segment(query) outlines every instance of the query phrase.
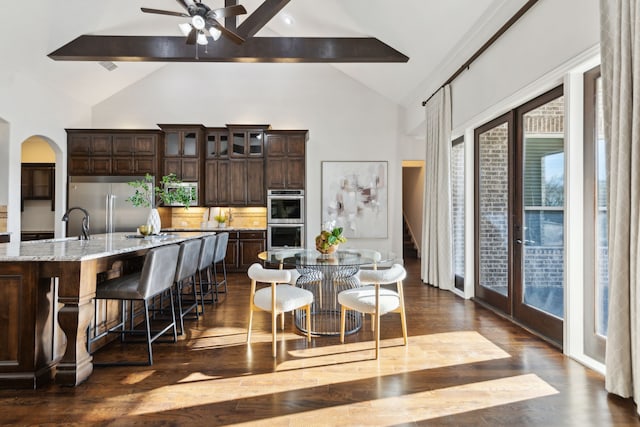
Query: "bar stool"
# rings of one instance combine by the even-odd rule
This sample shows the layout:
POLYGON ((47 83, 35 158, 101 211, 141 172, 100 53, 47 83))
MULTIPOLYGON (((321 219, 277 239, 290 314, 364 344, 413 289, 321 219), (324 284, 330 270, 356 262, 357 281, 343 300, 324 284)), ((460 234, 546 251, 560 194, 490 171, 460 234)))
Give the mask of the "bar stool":
POLYGON ((276 356, 276 343, 277 315, 301 308, 306 309, 307 339, 309 343, 311 340, 311 313, 310 308, 313 301, 313 294, 309 291, 289 285, 290 278, 290 273, 286 270, 264 269, 258 262, 250 266, 248 270, 248 275, 251 280, 251 289, 249 318, 247 336, 247 343, 250 344, 253 312, 259 310, 270 312, 272 317, 272 352, 274 359, 276 356), (257 282, 267 283, 271 286, 256 290, 257 282))
POLYGON ((204 313, 204 299, 206 294, 213 292, 213 286, 211 275, 211 266, 212 264, 218 236, 216 235, 211 235, 201 238, 202 242, 199 255, 197 268, 198 276, 198 282, 200 290, 200 300, 202 304, 202 313, 204 313), (203 285, 209 286, 205 294, 203 285))
MULTIPOLYGON (((229 236, 228 231, 217 235, 216 247, 212 264, 213 272, 213 285, 215 288, 215 301, 218 300, 219 287, 224 285, 224 291, 220 291, 220 293, 227 293, 227 278, 226 263, 225 259, 227 251, 229 236), (218 282, 217 273, 217 267, 218 263, 222 265, 223 280, 218 282)), ((213 302, 213 295, 212 300, 213 302)))
POLYGON ((180 328, 179 335, 184 334, 184 317, 193 310, 195 309, 195 318, 198 319, 196 284, 195 276, 198 270, 198 265, 199 255, 202 244, 201 239, 193 239, 181 243, 180 248, 174 281, 177 295, 179 324, 180 328), (193 302, 187 307, 183 307, 183 290, 185 286, 191 284, 191 293, 193 297, 193 302))
POLYGON ((165 291, 170 290, 173 285, 180 248, 176 245, 168 245, 150 249, 147 253, 141 272, 136 273, 105 281, 96 290, 96 299, 143 301, 145 318, 146 331, 130 329, 125 329, 126 323, 124 309, 122 313, 121 322, 88 342, 90 352, 90 344, 110 333, 118 333, 124 343, 124 335, 146 333, 146 338, 148 358, 146 363, 142 362, 93 363, 99 366, 128 365, 153 365, 152 343, 171 329, 173 333, 173 342, 177 342, 177 334, 174 308, 173 303, 173 293, 169 291, 172 313, 169 323, 160 330, 156 331, 151 330, 149 314, 149 300, 165 291))
POLYGON ((394 264, 390 269, 382 270, 361 270, 360 275, 360 280, 365 283, 370 283, 374 285, 354 288, 341 291, 338 295, 338 301, 341 306, 341 320, 340 341, 344 343, 346 309, 350 309, 365 313, 373 314, 375 319, 375 356, 378 360, 380 335, 380 316, 389 312, 399 312, 404 341, 404 345, 407 345, 407 338, 406 323, 402 282, 406 276, 405 268, 399 264, 394 264), (394 283, 397 287, 397 292, 386 288, 381 288, 381 285, 394 283))

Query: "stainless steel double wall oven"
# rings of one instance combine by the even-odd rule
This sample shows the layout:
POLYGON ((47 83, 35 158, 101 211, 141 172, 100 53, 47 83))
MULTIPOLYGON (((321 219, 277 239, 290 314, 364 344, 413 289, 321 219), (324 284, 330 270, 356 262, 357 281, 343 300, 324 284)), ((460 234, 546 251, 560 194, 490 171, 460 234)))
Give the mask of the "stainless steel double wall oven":
POLYGON ((267 245, 268 249, 304 247, 305 237, 304 229, 305 215, 305 205, 304 190, 294 190, 285 189, 281 190, 268 190, 267 197, 267 245))

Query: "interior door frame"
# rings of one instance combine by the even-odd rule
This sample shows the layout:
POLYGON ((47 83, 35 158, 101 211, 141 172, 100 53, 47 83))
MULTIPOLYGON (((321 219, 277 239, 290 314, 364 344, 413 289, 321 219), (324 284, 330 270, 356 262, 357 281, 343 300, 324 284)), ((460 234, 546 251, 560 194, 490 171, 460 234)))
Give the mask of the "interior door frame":
POLYGON ((523 234, 524 206, 523 200, 524 184, 524 135, 523 118, 525 114, 547 103, 564 95, 563 85, 560 85, 515 109, 515 117, 516 127, 515 134, 513 187, 511 204, 513 208, 512 213, 512 228, 513 236, 511 240, 512 265, 513 273, 511 277, 513 281, 511 285, 513 291, 512 306, 512 312, 515 319, 545 336, 557 344, 562 346, 563 338, 563 320, 524 303, 523 256, 524 238, 523 234))

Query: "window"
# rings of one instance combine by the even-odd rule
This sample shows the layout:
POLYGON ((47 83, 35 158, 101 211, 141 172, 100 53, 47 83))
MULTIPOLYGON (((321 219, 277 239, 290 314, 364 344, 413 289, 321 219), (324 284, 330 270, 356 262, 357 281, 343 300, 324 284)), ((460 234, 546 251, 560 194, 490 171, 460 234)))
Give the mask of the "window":
POLYGON ((608 265, 608 208, 607 204, 608 192, 608 173, 606 157, 607 146, 604 137, 602 99, 602 83, 600 75, 600 68, 596 67, 584 74, 584 97, 585 101, 584 120, 584 225, 584 268, 585 290, 585 354, 603 363, 608 325, 608 286, 609 282, 608 265))

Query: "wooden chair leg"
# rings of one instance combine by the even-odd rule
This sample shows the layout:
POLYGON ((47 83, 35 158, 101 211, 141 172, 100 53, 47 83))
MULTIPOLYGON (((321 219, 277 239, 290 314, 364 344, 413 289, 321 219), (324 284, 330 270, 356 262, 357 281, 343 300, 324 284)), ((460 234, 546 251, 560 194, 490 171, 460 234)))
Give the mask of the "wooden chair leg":
POLYGON ((379 358, 380 336, 380 294, 379 296, 380 290, 380 285, 376 284, 375 319, 375 346, 376 344, 375 353, 375 358, 377 359, 379 358))
POLYGON ((345 328, 346 316, 346 306, 342 304, 341 308, 340 331, 340 343, 344 343, 345 328))
POLYGON ((306 307, 306 319, 307 337, 307 341, 311 343, 311 306, 309 303, 306 307))
POLYGON ((277 323, 277 314, 275 310, 273 310, 271 314, 272 314, 272 353, 274 358, 276 358, 276 343, 277 323))
POLYGON ((249 312, 249 317, 247 335, 247 343, 250 344, 251 340, 252 318, 253 320, 253 310, 251 306, 249 312))
POLYGON ((402 330, 404 342, 405 347, 408 343, 406 320, 404 300, 403 293, 403 287, 402 282, 398 282, 398 289, 400 308, 400 313, 402 330))
POLYGON ((281 325, 281 330, 284 330, 285 324, 285 313, 283 313, 285 312, 281 313, 280 317, 281 325))

